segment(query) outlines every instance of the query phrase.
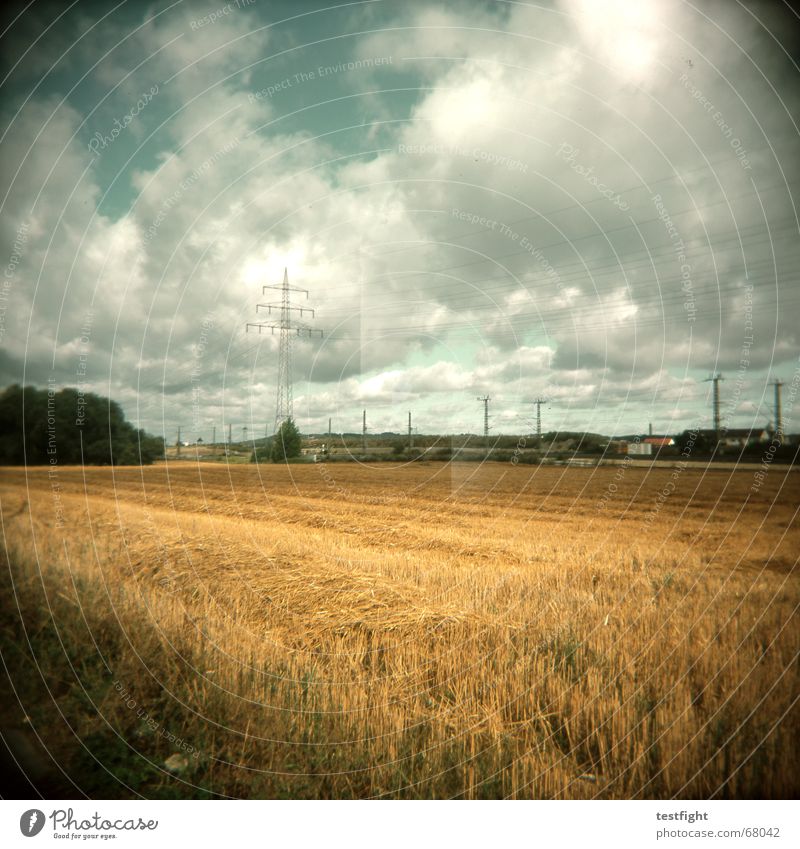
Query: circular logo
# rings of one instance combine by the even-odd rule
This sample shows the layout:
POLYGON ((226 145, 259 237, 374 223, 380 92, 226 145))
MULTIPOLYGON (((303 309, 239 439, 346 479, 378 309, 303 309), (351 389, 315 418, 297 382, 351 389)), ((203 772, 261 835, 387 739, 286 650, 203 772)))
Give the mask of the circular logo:
POLYGON ((22 814, 20 818, 20 829, 23 835, 30 837, 37 836, 44 826, 45 822, 45 815, 41 810, 35 809, 30 809, 22 814))

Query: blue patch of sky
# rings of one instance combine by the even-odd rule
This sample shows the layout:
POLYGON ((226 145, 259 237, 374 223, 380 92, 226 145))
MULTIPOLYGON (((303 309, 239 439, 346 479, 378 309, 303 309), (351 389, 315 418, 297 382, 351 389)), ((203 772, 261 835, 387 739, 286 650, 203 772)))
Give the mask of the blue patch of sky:
MULTIPOLYGON (((378 28, 379 21, 369 14, 362 26, 358 21, 367 4, 354 4, 350 16, 334 9, 312 14, 299 14, 297 3, 255 3, 233 7, 229 15, 245 15, 253 35, 268 25, 268 54, 249 68, 244 67, 222 84, 253 98, 251 102, 264 104, 266 121, 256 132, 271 135, 303 133, 313 136, 324 133, 326 145, 340 154, 374 158, 380 149, 391 145, 393 136, 421 94, 400 56, 363 54, 360 30, 378 28), (395 119, 389 125, 373 127, 374 123, 390 115, 395 119)), ((142 63, 121 86, 89 67, 98 59, 97 41, 107 37, 111 47, 120 33, 129 33, 148 16, 138 4, 123 4, 106 20, 87 32, 92 22, 109 11, 105 3, 83 3, 67 10, 55 5, 44 7, 38 16, 24 16, 22 26, 38 34, 59 17, 37 44, 37 56, 54 56, 50 69, 40 60, 25 59, 15 71, 13 82, 26 95, 36 83, 35 99, 66 100, 84 122, 78 135, 86 146, 87 162, 93 160, 93 176, 104 194, 98 212, 115 219, 125 215, 135 197, 130 183, 134 171, 153 170, 176 145, 169 124, 170 115, 181 105, 170 92, 170 83, 155 77, 154 64, 142 63), (159 92, 140 110, 136 102, 150 95, 154 85, 159 92), (78 38, 85 32, 86 43, 78 38)), ((123 41, 105 61, 120 61, 127 72, 145 57, 132 57, 123 41)), ((168 24, 170 15, 178 15, 187 26, 182 39, 194 37, 183 3, 160 16, 156 27, 168 24)), ((191 11, 199 16, 216 10, 204 4, 191 11)), ((225 27, 227 15, 205 27, 225 27)), ((5 62, 13 64, 15 57, 10 53, 5 62)), ((238 50, 236 42, 228 50, 238 50)))

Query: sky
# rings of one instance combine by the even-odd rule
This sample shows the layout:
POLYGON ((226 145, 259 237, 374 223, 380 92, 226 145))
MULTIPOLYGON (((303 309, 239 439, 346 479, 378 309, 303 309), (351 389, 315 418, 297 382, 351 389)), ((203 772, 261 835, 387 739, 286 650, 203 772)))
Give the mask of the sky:
POLYGON ((303 2, 34 3, 11 6, 1 40, 0 385, 75 386, 115 398, 135 425, 174 441, 179 426, 186 440, 271 432, 275 423, 278 335, 246 328, 270 317, 255 305, 275 300, 286 269, 296 305, 314 309, 292 344, 294 417, 304 432, 359 431, 364 408, 370 432, 405 430, 409 410, 419 433, 481 433, 487 394, 492 433, 526 434, 535 428, 533 399, 542 398, 542 429, 620 434, 646 430, 669 433, 712 424, 710 375, 720 373, 722 426, 763 428, 773 420, 774 380, 781 380, 785 430, 800 431, 800 296, 798 16, 786 3, 574 0, 549 3, 370 0, 328 6, 303 2))

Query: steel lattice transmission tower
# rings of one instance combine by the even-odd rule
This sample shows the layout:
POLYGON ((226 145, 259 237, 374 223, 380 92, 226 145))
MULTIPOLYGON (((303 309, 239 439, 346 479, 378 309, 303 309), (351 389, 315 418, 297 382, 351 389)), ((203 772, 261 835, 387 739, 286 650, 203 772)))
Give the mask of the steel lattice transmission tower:
POLYGON ((541 439, 542 434, 541 423, 541 405, 548 403, 547 399, 540 397, 533 400, 522 402, 524 403, 528 403, 536 405, 536 435, 538 439, 541 439))
POLYGON ((275 312, 279 315, 278 323, 248 323, 245 329, 249 332, 250 328, 258 329, 259 334, 265 329, 270 329, 272 335, 279 330, 278 371, 276 397, 275 428, 276 433, 284 421, 293 417, 292 360, 292 338, 307 334, 312 337, 316 332, 323 336, 323 330, 313 328, 293 318, 292 313, 299 313, 300 320, 306 312, 315 318, 314 308, 296 306, 290 301, 291 293, 301 293, 308 299, 308 290, 289 286, 288 272, 285 268, 282 286, 266 285, 262 287, 262 294, 272 291, 281 291, 281 302, 261 303, 257 304, 257 311, 264 308, 270 316, 275 312))
POLYGON ((491 399, 489 395, 479 396, 476 399, 484 404, 484 444, 488 446, 489 426, 489 413, 488 404, 491 399))
POLYGON ((719 382, 725 379, 721 374, 717 373, 709 377, 703 382, 712 382, 713 388, 712 404, 713 406, 713 428, 715 432, 715 438, 717 443, 719 443, 721 436, 720 392, 719 389, 719 382))
POLYGON ((778 379, 775 379, 772 384, 774 387, 774 431, 779 443, 783 443, 783 424, 781 398, 781 389, 784 383, 778 379))

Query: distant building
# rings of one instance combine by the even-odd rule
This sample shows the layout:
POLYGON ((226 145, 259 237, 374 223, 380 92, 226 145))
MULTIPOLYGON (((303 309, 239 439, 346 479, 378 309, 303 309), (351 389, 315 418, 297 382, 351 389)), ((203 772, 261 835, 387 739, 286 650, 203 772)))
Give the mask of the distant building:
POLYGON ((635 436, 617 439, 610 440, 608 444, 608 449, 609 453, 643 456, 648 456, 652 454, 653 450, 653 445, 648 441, 635 436))
POLYGON ((658 436, 652 435, 644 438, 642 441, 646 444, 652 445, 654 448, 671 447, 675 445, 675 442, 673 438, 668 436, 658 436))
MULTIPOLYGON (((743 449, 760 445, 768 442, 771 438, 771 432, 767 429, 730 428, 721 430, 720 437, 720 444, 722 447, 743 449)), ((716 439, 716 434, 714 430, 704 430, 700 432, 712 442, 716 439)))

